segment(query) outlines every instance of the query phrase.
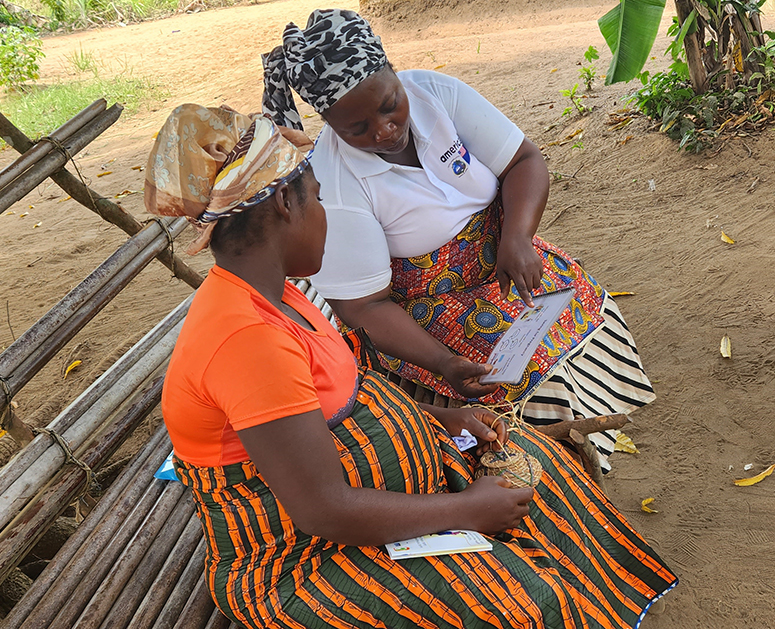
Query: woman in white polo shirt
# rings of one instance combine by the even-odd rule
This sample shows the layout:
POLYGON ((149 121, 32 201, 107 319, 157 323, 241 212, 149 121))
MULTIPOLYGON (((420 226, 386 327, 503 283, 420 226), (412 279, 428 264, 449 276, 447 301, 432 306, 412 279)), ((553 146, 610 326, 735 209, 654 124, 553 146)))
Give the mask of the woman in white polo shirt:
MULTIPOLYGON (((322 270, 311 280, 347 327, 365 327, 391 370, 445 395, 491 403, 526 401, 523 418, 535 423, 632 410, 655 398, 631 336, 613 300, 568 254, 535 236, 548 196, 548 173, 541 153, 519 128, 472 88, 452 77, 421 70, 394 72, 368 24, 352 11, 314 11, 304 31, 290 23, 284 32, 283 45, 264 57, 265 77, 264 111, 281 125, 303 128, 290 90, 291 86, 328 122, 318 137, 312 159, 329 225, 322 270), (520 383, 484 386, 477 380, 491 368, 484 363, 496 341, 536 294, 573 286, 575 298, 536 351, 520 383)), ((612 441, 597 443, 602 452, 612 451, 612 441)))

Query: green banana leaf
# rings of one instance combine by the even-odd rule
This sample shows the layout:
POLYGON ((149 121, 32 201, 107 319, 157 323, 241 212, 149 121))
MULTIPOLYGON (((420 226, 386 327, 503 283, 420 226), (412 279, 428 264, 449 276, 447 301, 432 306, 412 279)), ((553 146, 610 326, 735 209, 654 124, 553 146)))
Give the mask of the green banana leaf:
POLYGON ((598 20, 599 27, 613 56, 605 81, 606 85, 619 82, 632 80, 640 73, 650 53, 658 31, 665 5, 665 0, 620 0, 619 4, 598 20))

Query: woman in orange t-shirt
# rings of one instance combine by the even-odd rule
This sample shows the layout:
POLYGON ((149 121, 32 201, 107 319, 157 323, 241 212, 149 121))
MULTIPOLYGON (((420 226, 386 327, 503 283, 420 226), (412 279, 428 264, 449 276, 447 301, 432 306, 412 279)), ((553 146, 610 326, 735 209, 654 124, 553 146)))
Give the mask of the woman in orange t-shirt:
MULTIPOLYGON (((147 166, 146 207, 151 213, 190 216, 201 232, 192 249, 211 245, 216 264, 195 296, 169 364, 162 402, 165 421, 173 443, 177 476, 192 490, 207 542, 206 580, 217 605, 226 616, 244 627, 466 628, 542 626, 550 629, 634 627, 652 602, 676 583, 675 576, 561 447, 528 427, 507 439, 539 460, 544 471, 535 489, 510 489, 506 480, 494 476, 473 480, 474 455, 460 452, 451 437, 465 428, 479 438, 478 452, 507 437, 505 426, 484 410, 423 408, 366 363, 357 364, 347 344, 317 309, 285 277, 314 274, 321 265, 327 225, 317 183, 306 159, 269 119, 246 117, 229 110, 186 105, 176 108, 159 133, 147 166), (391 560, 381 545, 448 529, 470 529, 492 536, 490 552, 391 560)), ((368 356, 367 345, 351 341, 359 356, 368 356)))

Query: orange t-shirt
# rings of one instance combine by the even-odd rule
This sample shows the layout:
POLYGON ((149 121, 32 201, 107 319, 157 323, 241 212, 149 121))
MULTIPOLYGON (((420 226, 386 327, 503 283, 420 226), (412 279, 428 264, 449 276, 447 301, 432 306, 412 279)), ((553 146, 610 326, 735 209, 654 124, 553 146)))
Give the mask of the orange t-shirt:
POLYGON ((350 412, 357 390, 358 376, 355 358, 337 331, 294 285, 286 282, 283 302, 301 314, 315 329, 309 330, 291 320, 248 284, 230 272, 215 265, 198 290, 183 325, 168 367, 162 398, 162 411, 177 457, 196 466, 220 466, 245 461, 249 459, 235 431, 320 408, 327 421, 343 418, 350 412))

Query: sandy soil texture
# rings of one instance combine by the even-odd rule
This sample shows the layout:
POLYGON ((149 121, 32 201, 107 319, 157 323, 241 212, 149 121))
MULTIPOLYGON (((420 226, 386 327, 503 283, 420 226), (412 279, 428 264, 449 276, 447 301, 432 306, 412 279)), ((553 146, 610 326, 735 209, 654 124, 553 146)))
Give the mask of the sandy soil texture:
MULTIPOLYGON (((610 58, 595 20, 611 7, 583 0, 548 2, 486 2, 478 13, 463 1, 448 9, 436 3, 403 2, 405 19, 387 23, 388 11, 374 22, 395 67, 433 69, 459 77, 488 97, 543 147, 553 178, 549 202, 539 233, 582 259, 586 269, 611 291, 633 291, 636 295, 618 298, 659 396, 657 401, 634 415, 628 433, 640 449, 640 455, 616 454, 607 481, 611 497, 681 576, 681 585, 668 597, 665 613, 646 618, 645 629, 740 629, 775 627, 775 586, 770 578, 775 556, 775 475, 752 487, 735 487, 732 480, 757 473, 775 462, 775 222, 774 129, 755 137, 729 137, 701 156, 679 154, 676 145, 640 118, 617 130, 608 115, 620 109, 632 86, 595 87, 583 101, 594 108, 589 116, 560 116, 567 103, 558 92, 578 82, 579 61, 590 43, 602 52, 596 68, 604 74, 610 58), (722 359, 718 344, 725 333, 731 337, 733 358, 722 359), (645 514, 639 503, 650 496, 658 513, 645 514), (736 241, 732 244, 721 241, 722 230, 736 241)), ((77 158, 85 178, 104 196, 141 190, 143 173, 131 167, 143 165, 155 132, 175 105, 189 101, 255 112, 261 105, 261 54, 278 43, 282 28, 290 19, 302 24, 317 3, 312 0, 266 0, 255 5, 176 17, 150 23, 90 31, 46 39, 42 82, 68 76, 67 56, 81 49, 102 59, 107 73, 126 65, 137 75, 151 75, 170 88, 168 101, 121 120, 77 158)), ((0 347, 21 333, 125 240, 124 234, 84 209, 49 181, 0 218, 0 347)), ((188 286, 169 278, 169 272, 155 261, 17 397, 23 418, 44 425, 109 363, 189 293, 188 286), (64 381, 61 370, 75 356, 84 363, 64 381)), ((648 68, 663 68, 667 17, 648 68)), ((121 205, 145 221, 140 192, 121 198, 121 205)), ((320 130, 320 119, 302 106, 310 135, 320 130)), ((189 260, 194 267, 205 272, 212 260, 204 254, 189 260)), ((11 150, 0 153, 2 165, 15 158, 11 150)), ((7 457, 7 438, 0 442, 0 456, 7 457)), ((357 10, 354 0, 339 3, 357 10)))

